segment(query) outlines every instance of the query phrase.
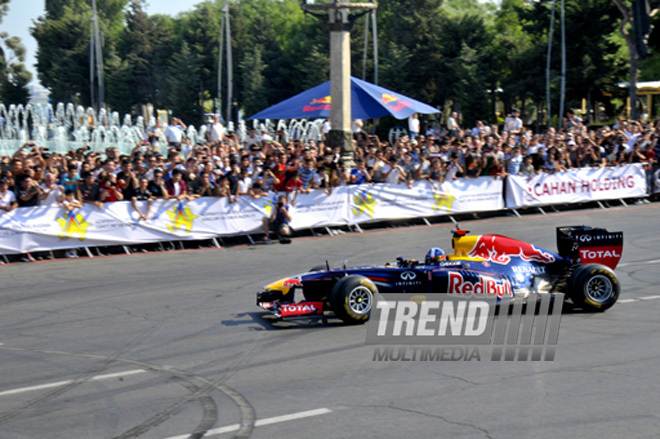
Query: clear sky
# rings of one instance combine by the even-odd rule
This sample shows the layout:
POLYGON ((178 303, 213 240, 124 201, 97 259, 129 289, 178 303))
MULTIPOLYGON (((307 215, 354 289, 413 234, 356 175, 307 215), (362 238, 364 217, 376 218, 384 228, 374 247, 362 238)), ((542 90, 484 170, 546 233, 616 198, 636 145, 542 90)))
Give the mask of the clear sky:
MULTIPOLYGON (((44 14, 45 0, 12 0, 9 4, 9 11, 0 25, 0 30, 8 32, 11 35, 19 36, 27 49, 27 55, 26 64, 28 68, 33 74, 33 83, 37 82, 36 67, 35 69, 37 44, 30 34, 29 29, 32 25, 33 20, 44 14)), ((152 0, 147 8, 147 14, 164 14, 175 15, 180 12, 193 9, 194 5, 201 2, 201 0, 152 0)))

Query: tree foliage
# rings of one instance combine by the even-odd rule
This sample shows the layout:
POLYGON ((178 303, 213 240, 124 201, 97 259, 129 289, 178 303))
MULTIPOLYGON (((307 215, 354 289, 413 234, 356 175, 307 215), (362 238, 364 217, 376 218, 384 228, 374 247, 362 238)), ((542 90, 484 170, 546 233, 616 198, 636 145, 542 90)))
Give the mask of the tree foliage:
MULTIPOLYGON (((552 0, 501 0, 498 4, 469 0, 379 0, 378 16, 379 51, 379 84, 438 107, 460 111, 467 125, 478 119, 494 120, 495 90, 503 90, 496 95, 506 108, 544 101, 548 36, 552 0)), ((207 0, 175 17, 146 15, 144 0, 97 0, 104 45, 107 102, 112 108, 127 112, 135 105, 149 102, 160 108, 169 108, 190 123, 201 122, 203 100, 217 95, 218 51, 225 0, 207 0)), ((303 13, 297 0, 229 0, 235 103, 249 115, 329 78, 329 37, 323 21, 303 13)), ((583 98, 597 100, 617 82, 626 78, 625 46, 616 29, 621 17, 611 0, 566 0, 567 74, 567 107, 576 107, 583 98)), ((88 0, 46 0, 46 14, 35 23, 32 32, 38 42, 38 72, 41 82, 50 89, 54 100, 66 101, 79 92, 83 102, 89 102, 89 49, 91 8, 88 0)), ((360 76, 366 18, 360 18, 352 33, 352 57, 354 76, 360 76)), ((553 100, 558 100, 560 69, 559 19, 555 23, 551 69, 553 100)), ((642 63, 642 77, 652 77, 660 64, 660 50, 642 63)), ((225 103, 226 57, 223 52, 222 99, 225 103)), ((373 78, 374 60, 367 62, 367 80, 373 78)), ((660 39, 653 33, 650 47, 660 49, 660 39)), ((9 0, 0 0, 4 8, 9 0)))
MULTIPOLYGON (((0 102, 22 104, 26 104, 29 99, 29 92, 27 85, 32 79, 32 74, 26 69, 25 62, 26 48, 22 43, 20 38, 16 36, 11 36, 5 32, 0 32, 0 102)), ((2 23, 3 17, 9 10, 9 0, 0 0, 0 23, 2 23)))

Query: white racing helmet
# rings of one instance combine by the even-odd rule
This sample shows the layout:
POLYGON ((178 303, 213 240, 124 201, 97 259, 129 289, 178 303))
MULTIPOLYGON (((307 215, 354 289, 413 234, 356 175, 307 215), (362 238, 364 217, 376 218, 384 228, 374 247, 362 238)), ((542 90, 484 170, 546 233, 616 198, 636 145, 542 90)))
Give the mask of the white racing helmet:
POLYGON ((446 258, 446 254, 444 250, 440 248, 432 248, 427 252, 425 260, 425 264, 434 264, 445 260, 446 258))

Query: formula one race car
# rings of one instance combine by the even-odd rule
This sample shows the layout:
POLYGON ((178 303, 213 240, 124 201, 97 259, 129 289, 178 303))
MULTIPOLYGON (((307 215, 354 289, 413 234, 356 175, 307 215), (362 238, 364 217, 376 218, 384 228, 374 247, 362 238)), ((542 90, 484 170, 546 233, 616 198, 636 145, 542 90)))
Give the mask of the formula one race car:
POLYGON ((613 270, 621 258, 624 233, 583 226, 557 227, 557 252, 546 250, 525 242, 499 235, 482 235, 472 236, 457 226, 453 233, 452 244, 453 254, 447 255, 439 248, 430 249, 424 262, 397 258, 396 265, 346 267, 330 269, 329 264, 312 268, 309 272, 282 279, 267 286, 257 294, 257 304, 279 318, 323 316, 324 310, 332 310, 337 317, 348 323, 362 323, 368 320, 375 294, 402 293, 418 294, 437 293, 487 295, 502 300, 517 297, 525 298, 532 293, 546 294, 563 293, 577 307, 589 311, 604 311, 615 304, 620 294, 620 283, 613 270), (294 302, 294 293, 301 289, 304 301, 294 302))

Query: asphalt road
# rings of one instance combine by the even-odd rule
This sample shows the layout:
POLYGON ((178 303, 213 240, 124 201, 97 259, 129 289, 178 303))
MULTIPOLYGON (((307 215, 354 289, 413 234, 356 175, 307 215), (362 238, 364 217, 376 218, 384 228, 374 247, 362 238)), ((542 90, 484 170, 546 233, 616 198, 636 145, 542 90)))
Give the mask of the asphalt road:
POLYGON ((461 225, 474 233, 501 233, 554 250, 555 226, 584 224, 624 231, 624 254, 617 272, 623 285, 620 303, 603 314, 566 313, 562 317, 555 362, 433 361, 373 362, 374 347, 365 345, 366 326, 341 326, 338 321, 272 325, 254 304, 256 290, 275 279, 301 272, 328 259, 331 264, 383 263, 400 255, 422 259, 429 246, 450 247, 450 225, 376 230, 370 233, 294 240, 291 245, 255 246, 0 266, 0 438, 168 438, 206 432, 208 437, 299 438, 657 438, 660 431, 660 359, 660 235, 658 231, 660 204, 645 206, 473 221, 461 225))

